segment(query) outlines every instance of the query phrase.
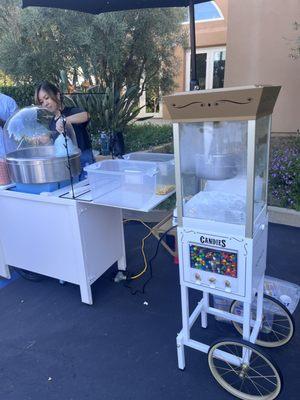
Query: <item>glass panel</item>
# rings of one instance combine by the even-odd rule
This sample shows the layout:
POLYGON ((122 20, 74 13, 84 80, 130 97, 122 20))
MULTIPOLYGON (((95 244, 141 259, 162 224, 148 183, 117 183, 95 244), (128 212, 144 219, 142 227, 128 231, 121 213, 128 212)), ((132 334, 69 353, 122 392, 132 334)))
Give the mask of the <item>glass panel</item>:
POLYGON ((196 70, 197 76, 199 83, 199 88, 203 90, 204 89, 206 88, 206 70, 207 54, 205 53, 201 53, 196 55, 196 70))
POLYGON ((235 278, 237 277, 237 253, 203 247, 196 244, 190 244, 190 262, 191 268, 193 268, 222 275, 229 276, 235 278))
POLYGON ((209 2, 197 4, 194 6, 195 10, 195 20, 198 21, 204 20, 217 19, 222 18, 222 16, 212 0, 209 2))
POLYGON ((223 51, 214 52, 213 76, 213 88, 220 88, 224 87, 224 82, 225 64, 225 60, 226 52, 224 51, 223 51))
POLYGON ((181 173, 182 180, 183 216, 185 217, 245 225, 246 197, 246 165, 247 121, 231 121, 229 122, 206 122, 179 124, 179 130, 181 173))
POLYGON ((267 182, 268 144, 268 135, 270 116, 260 117, 256 122, 255 152, 255 181, 254 204, 254 220, 265 205, 267 201, 267 193, 266 188, 267 182))

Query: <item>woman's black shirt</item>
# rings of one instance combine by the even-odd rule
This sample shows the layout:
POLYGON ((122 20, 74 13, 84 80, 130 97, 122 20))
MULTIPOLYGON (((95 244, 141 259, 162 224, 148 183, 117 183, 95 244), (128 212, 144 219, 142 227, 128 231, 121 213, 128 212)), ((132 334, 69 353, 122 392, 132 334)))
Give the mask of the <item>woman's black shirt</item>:
MULTIPOLYGON (((89 122, 90 121, 87 121, 83 123, 77 123, 79 124, 72 123, 73 128, 75 132, 78 146, 82 152, 88 149, 91 149, 91 141, 88 133, 86 128, 89 122)), ((62 112, 63 117, 67 117, 86 111, 82 109, 77 107, 65 107, 62 112)), ((50 128, 52 132, 56 130, 56 119, 53 119, 50 124, 50 128)))

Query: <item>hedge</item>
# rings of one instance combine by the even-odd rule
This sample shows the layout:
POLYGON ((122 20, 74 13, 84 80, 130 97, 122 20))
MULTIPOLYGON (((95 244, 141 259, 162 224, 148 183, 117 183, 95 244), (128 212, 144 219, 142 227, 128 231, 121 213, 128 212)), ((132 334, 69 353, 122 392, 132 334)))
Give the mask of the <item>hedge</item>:
POLYGON ((172 127, 171 125, 157 125, 149 123, 145 124, 136 124, 128 126, 125 133, 125 140, 126 152, 132 152, 142 150, 147 150, 152 147, 167 143, 172 142, 173 138, 172 127))
POLYGON ((34 104, 34 96, 35 86, 33 85, 22 85, 18 86, 0 86, 0 92, 7 95, 11 97, 15 100, 19 107, 20 108, 34 104))

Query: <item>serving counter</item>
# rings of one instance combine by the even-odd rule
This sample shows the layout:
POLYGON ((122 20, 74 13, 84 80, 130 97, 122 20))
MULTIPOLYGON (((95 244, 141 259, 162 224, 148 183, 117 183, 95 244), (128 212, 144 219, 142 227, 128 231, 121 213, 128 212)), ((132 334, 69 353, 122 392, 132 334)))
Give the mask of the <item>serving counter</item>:
MULTIPOLYGON (((70 186, 51 192, 35 194, 14 191, 14 185, 0 186, 0 276, 10 278, 9 265, 79 285, 82 303, 92 304, 92 298, 91 285, 110 267, 117 261, 118 269, 122 271, 126 270, 126 261, 122 213, 121 208, 95 204, 92 197, 88 181, 84 180, 74 185, 74 197, 70 186)), ((168 197, 170 193, 165 196, 154 196, 138 211, 149 211, 168 197)))

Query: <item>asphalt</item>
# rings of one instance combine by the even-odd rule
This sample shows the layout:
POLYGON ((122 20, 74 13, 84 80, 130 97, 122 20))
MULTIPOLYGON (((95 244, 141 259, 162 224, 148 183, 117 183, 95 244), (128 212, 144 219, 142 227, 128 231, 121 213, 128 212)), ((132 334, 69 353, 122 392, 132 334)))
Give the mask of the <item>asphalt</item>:
MULTIPOLYGON (((175 400, 206 400, 210 399, 229 400, 234 398, 217 385, 208 368, 206 354, 186 348, 186 367, 183 372, 177 368, 176 335, 181 329, 180 295, 178 267, 165 249, 161 248, 152 264, 153 276, 145 288, 145 293, 139 293, 149 276, 149 269, 142 280, 137 280, 131 289, 122 283, 114 283, 113 278, 116 272, 116 265, 108 270, 93 286, 94 306, 81 304, 78 286, 69 284, 60 285, 57 280, 46 278, 40 282, 31 282, 19 277, 0 289, 0 312, 1 318, 0 341, 0 400, 11 400, 175 400)), ((300 284, 300 229, 270 224, 269 233, 267 275, 300 284)), ((279 400, 295 400, 299 398, 299 383, 300 335, 297 329, 294 338, 287 346, 266 351, 279 364, 284 380, 284 387, 279 400)), ((128 269, 131 273, 140 271, 142 259, 139 251, 141 239, 147 231, 139 223, 130 223, 125 226, 128 269)), ((209 328, 204 330, 197 323, 192 335, 208 344, 223 337, 239 337, 232 326, 209 317, 209 328)), ((145 251, 150 259, 154 253, 157 241, 153 238, 148 241, 145 251)), ((199 300, 199 292, 191 291, 191 304, 199 300)), ((299 306, 293 315, 299 327, 299 306)))

